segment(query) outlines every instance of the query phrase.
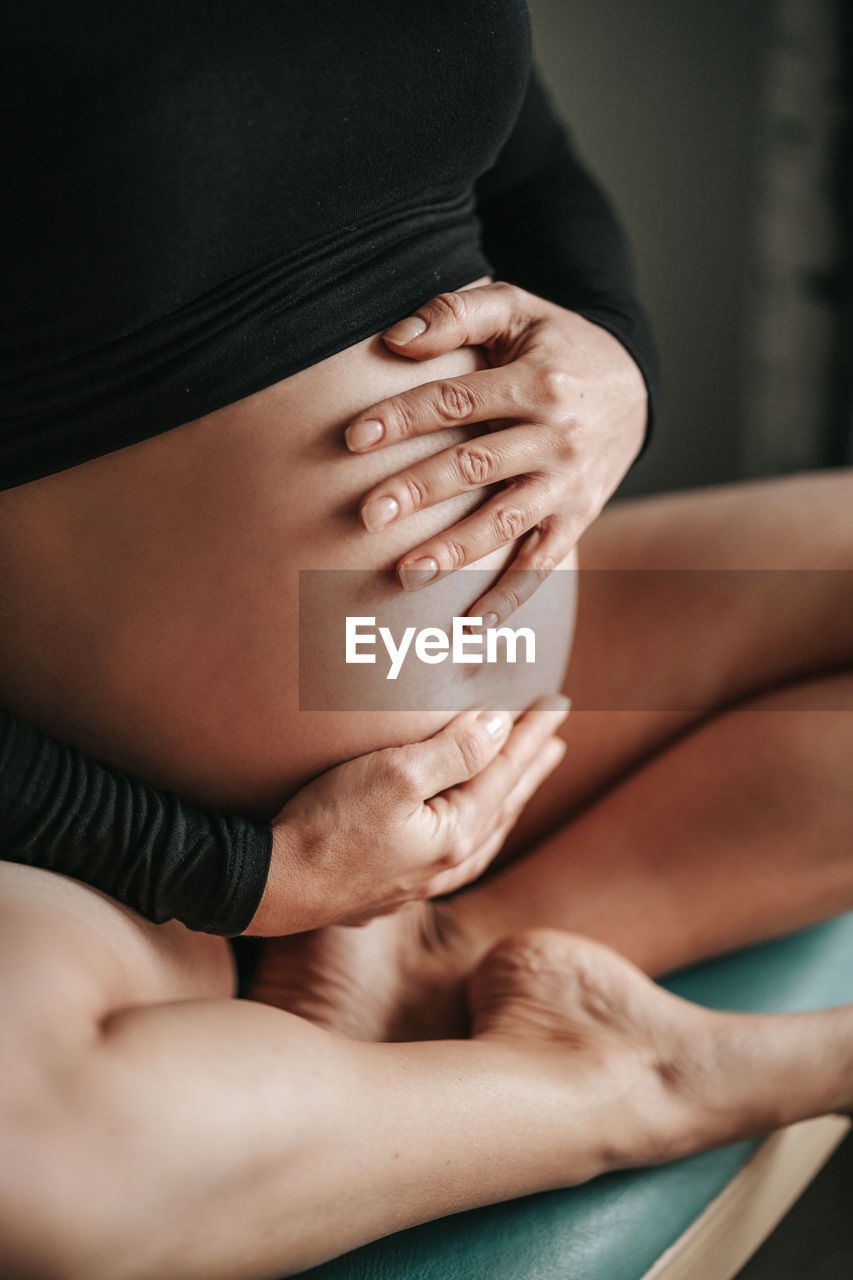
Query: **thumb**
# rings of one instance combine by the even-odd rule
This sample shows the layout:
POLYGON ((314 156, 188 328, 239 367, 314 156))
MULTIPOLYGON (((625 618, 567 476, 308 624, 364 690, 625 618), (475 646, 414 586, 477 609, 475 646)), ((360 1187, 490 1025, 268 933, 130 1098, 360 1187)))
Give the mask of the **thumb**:
POLYGON ((534 298, 514 286, 499 282, 439 294, 418 308, 417 312, 394 324, 381 335, 392 350, 419 360, 430 358, 465 345, 492 345, 510 330, 517 332, 519 314, 526 316, 534 298))
POLYGON ((512 725, 512 718, 507 710, 477 709, 462 713, 429 739, 393 750, 403 757, 402 761, 419 797, 426 800, 442 791, 473 778, 493 760, 506 740, 512 725))

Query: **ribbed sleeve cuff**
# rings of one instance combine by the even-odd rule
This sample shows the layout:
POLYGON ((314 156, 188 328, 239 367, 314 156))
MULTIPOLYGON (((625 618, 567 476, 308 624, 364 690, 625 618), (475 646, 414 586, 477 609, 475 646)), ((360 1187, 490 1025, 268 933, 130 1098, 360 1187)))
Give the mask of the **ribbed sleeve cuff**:
POLYGON ((47 735, 0 710, 0 857, 71 876, 104 892, 158 924, 174 918, 195 930, 226 936, 236 936, 249 925, 266 887, 272 848, 272 829, 241 817, 197 810, 171 791, 160 791, 47 735))

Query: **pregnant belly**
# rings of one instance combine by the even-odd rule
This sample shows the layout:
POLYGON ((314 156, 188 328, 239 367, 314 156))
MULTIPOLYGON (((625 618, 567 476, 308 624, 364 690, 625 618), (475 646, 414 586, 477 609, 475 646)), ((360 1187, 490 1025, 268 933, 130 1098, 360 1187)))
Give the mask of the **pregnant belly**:
MULTIPOLYGON (((81 749, 204 804, 269 818, 292 791, 327 767, 365 751, 422 738, 464 706, 507 703, 509 676, 516 706, 559 687, 574 616, 569 575, 557 575, 511 623, 534 628, 540 655, 534 664, 458 666, 449 661, 440 667, 443 698, 412 702, 386 682, 377 701, 363 684, 355 701, 346 697, 347 667, 335 668, 325 686, 317 668, 345 613, 382 618, 385 609, 416 630, 465 611, 508 558, 509 548, 479 563, 475 580, 466 570, 402 600, 391 571, 398 557, 432 532, 448 526, 482 500, 483 493, 464 495, 376 535, 362 531, 357 503, 367 489, 414 458, 436 451, 467 434, 460 429, 412 440, 370 456, 350 455, 343 445, 343 429, 351 416, 383 397, 441 376, 465 373, 484 363, 470 347, 422 364, 395 357, 374 337, 213 414, 114 453, 0 495, 0 701, 19 715, 81 749), (302 628, 303 667, 311 663, 312 709, 300 708, 299 570, 328 570, 336 589, 314 600, 302 628)), ((381 650, 375 680, 386 681, 381 650)))

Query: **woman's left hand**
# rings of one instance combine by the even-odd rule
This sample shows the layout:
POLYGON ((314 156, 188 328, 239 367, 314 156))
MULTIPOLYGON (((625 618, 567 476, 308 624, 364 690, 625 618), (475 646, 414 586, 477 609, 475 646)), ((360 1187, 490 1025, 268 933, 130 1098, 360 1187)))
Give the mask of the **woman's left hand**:
POLYGON ((629 353, 613 335, 579 315, 509 284, 499 282, 439 295, 382 334, 390 351, 423 361, 468 344, 482 347, 492 368, 430 382, 371 406, 348 424, 345 440, 353 452, 367 452, 453 425, 482 423, 485 434, 416 462, 375 487, 361 502, 361 518, 372 532, 462 492, 501 483, 474 513, 412 549, 396 566, 403 588, 415 590, 443 572, 462 568, 517 538, 523 538, 504 575, 468 612, 496 625, 510 615, 565 557, 610 497, 642 446, 647 416, 647 394, 644 379, 629 353))

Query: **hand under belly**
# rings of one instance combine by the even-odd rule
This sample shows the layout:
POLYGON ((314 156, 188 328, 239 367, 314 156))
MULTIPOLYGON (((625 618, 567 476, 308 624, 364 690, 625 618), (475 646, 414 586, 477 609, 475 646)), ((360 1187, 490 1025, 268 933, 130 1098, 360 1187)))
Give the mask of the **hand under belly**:
POLYGON ((329 686, 323 686, 323 643, 339 632, 343 615, 395 617, 403 631, 465 614, 482 589, 484 570, 493 576, 509 557, 509 547, 478 563, 475 580, 464 570, 405 598, 391 572, 400 555, 479 504, 483 493, 463 495, 377 534, 362 530, 357 503, 371 486, 407 463, 477 431, 442 431, 369 455, 351 455, 342 435, 349 418, 377 400, 423 382, 483 367, 481 354, 469 347, 421 364, 394 356, 374 337, 229 407, 135 445, 0 495, 0 696, 5 706, 63 741, 204 805, 270 818, 293 790, 335 763, 372 749, 422 739, 464 706, 508 704, 520 706, 560 686, 574 618, 573 575, 556 574, 510 622, 547 637, 546 658, 532 663, 431 666, 423 700, 404 681, 390 688, 381 649, 371 692, 363 682, 347 701, 348 669, 329 663, 329 686), (315 696, 299 709, 299 570, 324 570, 337 585, 303 622, 303 659, 315 696))

